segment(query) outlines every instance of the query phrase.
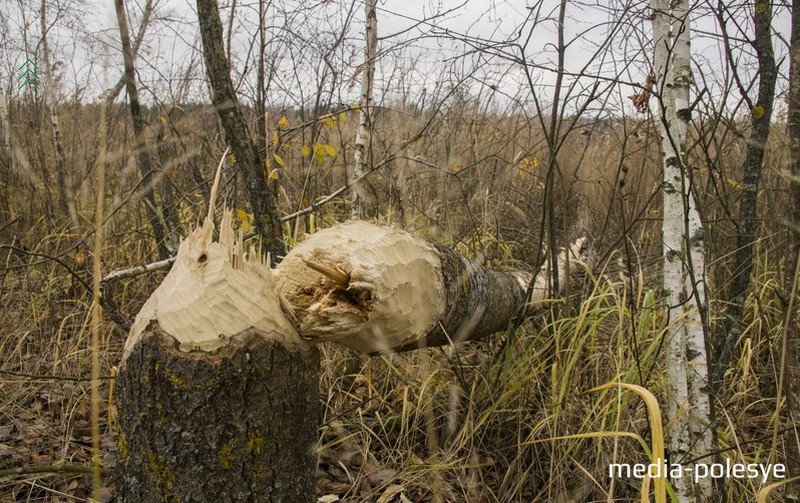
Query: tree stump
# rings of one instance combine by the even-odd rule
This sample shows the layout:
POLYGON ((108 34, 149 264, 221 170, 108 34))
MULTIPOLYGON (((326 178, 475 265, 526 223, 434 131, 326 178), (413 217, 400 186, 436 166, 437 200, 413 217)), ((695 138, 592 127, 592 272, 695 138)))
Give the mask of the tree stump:
POLYGON ((225 214, 218 243, 211 240, 213 225, 208 221, 181 244, 174 267, 138 314, 125 348, 118 380, 120 438, 117 489, 120 502, 309 502, 314 500, 315 445, 318 438, 319 405, 318 394, 319 353, 299 337, 283 314, 268 265, 258 255, 246 258, 231 232, 230 216, 225 214))

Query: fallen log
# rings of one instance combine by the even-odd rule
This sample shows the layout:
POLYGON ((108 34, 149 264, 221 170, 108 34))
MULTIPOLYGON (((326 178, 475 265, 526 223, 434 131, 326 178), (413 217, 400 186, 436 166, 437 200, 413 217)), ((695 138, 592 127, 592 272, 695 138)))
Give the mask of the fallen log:
MULTIPOLYGON (((429 243, 401 230, 360 221, 352 221, 315 233, 289 253, 275 270, 277 288, 285 301, 282 305, 299 333, 312 341, 332 341, 366 353, 394 352, 480 339, 506 328, 513 323, 528 304, 545 298, 548 290, 546 279, 547 262, 535 279, 529 271, 498 271, 473 263, 449 248, 429 243)), ((562 251, 559 260, 559 277, 565 277, 570 257, 574 265, 579 258, 585 239, 581 238, 571 245, 569 251, 562 251)))
POLYGON ((299 336, 282 312, 270 268, 260 254, 243 255, 241 239, 234 239, 230 215, 225 212, 218 241, 212 241, 213 225, 210 218, 180 245, 175 264, 137 316, 125 346, 117 382, 120 432, 116 487, 120 501, 244 501, 275 502, 314 501, 315 450, 319 417, 318 384, 319 357, 317 351, 299 336))

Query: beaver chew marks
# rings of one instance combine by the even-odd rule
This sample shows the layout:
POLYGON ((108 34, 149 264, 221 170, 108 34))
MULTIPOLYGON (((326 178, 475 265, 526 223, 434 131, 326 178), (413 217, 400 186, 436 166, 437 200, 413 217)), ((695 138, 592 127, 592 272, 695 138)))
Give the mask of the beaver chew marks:
POLYGON ((443 309, 441 265, 437 250, 429 244, 404 231, 360 221, 353 221, 317 232, 290 252, 275 271, 276 287, 291 308, 299 334, 314 340, 337 342, 363 352, 387 351, 418 340, 434 327, 443 309))

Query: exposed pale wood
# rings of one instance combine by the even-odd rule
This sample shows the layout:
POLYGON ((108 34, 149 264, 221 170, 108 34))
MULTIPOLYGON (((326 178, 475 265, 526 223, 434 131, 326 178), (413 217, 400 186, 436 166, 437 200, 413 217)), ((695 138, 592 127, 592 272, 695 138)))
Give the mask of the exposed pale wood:
POLYGON ((302 335, 318 341, 334 341, 364 352, 389 349, 411 342, 433 329, 440 316, 443 287, 439 254, 435 247, 404 232, 359 221, 353 221, 315 233, 305 242, 291 251, 276 269, 276 284, 279 291, 293 308, 298 321, 297 328, 302 335), (345 285, 308 266, 308 262, 343 271, 350 279, 345 285))
POLYGON ((283 338, 284 344, 302 352, 308 347, 295 333, 291 325, 282 314, 278 297, 273 290, 272 274, 266 261, 256 254, 240 259, 240 243, 234 239, 230 224, 230 215, 226 211, 221 228, 219 241, 212 241, 213 224, 208 220, 181 244, 173 267, 158 288, 145 303, 136 318, 125 346, 123 357, 124 362, 150 322, 157 319, 161 328, 176 339, 181 350, 188 351, 194 350, 213 351, 225 345, 231 337, 252 327, 283 338))
MULTIPOLYGON (((299 334, 315 341, 332 341, 366 353, 400 351, 481 338, 504 329, 513 323, 528 303, 544 299, 547 292, 545 274, 538 274, 529 299, 526 293, 533 280, 533 273, 525 271, 496 271, 476 264, 444 246, 433 245, 401 230, 360 221, 351 221, 316 233, 289 253, 276 270, 276 283, 299 334)), ((567 267, 567 252, 561 252, 558 270, 565 278, 567 267)), ((574 265, 584 241, 580 238, 571 248, 574 265)))

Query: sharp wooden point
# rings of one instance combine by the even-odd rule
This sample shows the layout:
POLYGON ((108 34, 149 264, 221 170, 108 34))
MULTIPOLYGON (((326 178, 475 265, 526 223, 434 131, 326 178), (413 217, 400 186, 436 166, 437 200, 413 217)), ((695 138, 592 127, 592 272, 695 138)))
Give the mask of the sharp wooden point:
POLYGON ((351 278, 349 274, 335 266, 333 267, 311 261, 305 258, 300 259, 310 268, 322 274, 338 284, 343 285, 349 284, 351 278))

